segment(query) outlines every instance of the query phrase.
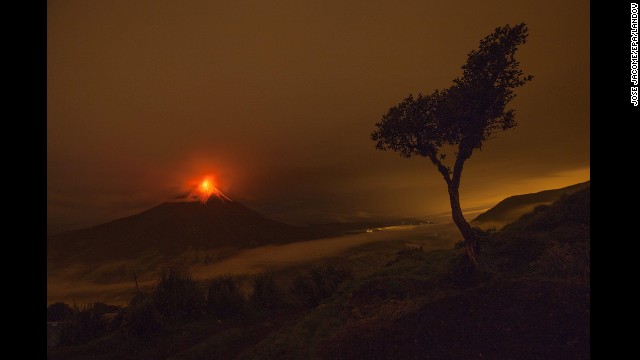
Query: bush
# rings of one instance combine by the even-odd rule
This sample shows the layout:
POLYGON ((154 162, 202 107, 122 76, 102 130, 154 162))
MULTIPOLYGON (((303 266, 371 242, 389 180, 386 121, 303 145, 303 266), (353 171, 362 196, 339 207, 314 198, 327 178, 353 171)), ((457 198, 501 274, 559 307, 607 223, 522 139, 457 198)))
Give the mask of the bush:
POLYGON ((69 320, 73 317, 73 311, 69 305, 63 302, 58 302, 52 304, 47 307, 47 322, 59 322, 69 320))
POLYGON ((207 311, 217 319, 226 319, 238 315, 245 309, 246 301, 245 297, 241 292, 234 278, 229 275, 227 275, 212 280, 208 288, 207 301, 207 311))
POLYGON ((341 283, 350 275, 348 271, 327 265, 323 267, 313 267, 305 273, 300 275, 295 278, 290 292, 296 297, 301 305, 308 308, 317 306, 323 300, 333 295, 336 291, 341 283))
POLYGON ((271 273, 261 273, 255 277, 253 285, 253 292, 249 300, 250 304, 257 309, 275 309, 281 307, 285 304, 283 300, 283 294, 276 284, 271 273))
POLYGON ((470 260, 466 252, 458 255, 450 261, 447 277, 453 284, 461 288, 467 288, 475 286, 478 284, 478 275, 476 266, 470 260))
POLYGON ((534 264, 535 269, 539 272, 545 275, 568 277, 578 277, 589 278, 590 274, 590 251, 587 245, 582 243, 564 244, 554 244, 547 249, 546 253, 537 260, 534 264))
POLYGON ((170 268, 163 271, 160 276, 160 280, 157 285, 154 293, 153 300, 156 309, 161 316, 169 322, 180 323, 193 319, 201 315, 204 307, 204 293, 189 273, 174 268, 170 268))
MULTIPOLYGON (((487 240, 493 235, 497 233, 496 227, 487 228, 489 229, 484 230, 476 226, 472 226, 472 229, 476 237, 477 241, 474 245, 474 250, 476 254, 480 254, 481 250, 481 246, 484 245, 487 240)), ((462 249, 466 247, 466 240, 462 239, 454 244, 454 249, 462 249)))
POLYGON ((403 261, 420 261, 425 259, 425 255, 422 244, 420 247, 408 247, 395 252, 395 257, 387 262, 385 265, 386 267, 394 265, 403 261))
POLYGON ((124 331, 131 334, 142 337, 148 337, 159 333, 163 328, 162 318, 155 306, 153 301, 153 297, 139 292, 131 301, 125 315, 125 322, 123 326, 124 331))
POLYGON ((72 345, 82 343, 96 338, 107 333, 107 331, 111 330, 109 321, 103 316, 109 312, 120 307, 107 305, 103 303, 98 302, 91 305, 85 306, 73 306, 71 317, 67 319, 67 323, 61 335, 60 340, 61 344, 72 345))

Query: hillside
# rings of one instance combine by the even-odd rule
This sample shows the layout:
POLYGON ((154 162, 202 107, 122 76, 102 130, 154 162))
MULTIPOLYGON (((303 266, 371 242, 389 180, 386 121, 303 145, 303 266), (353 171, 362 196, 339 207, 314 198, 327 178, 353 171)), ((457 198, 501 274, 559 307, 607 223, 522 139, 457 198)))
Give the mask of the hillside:
POLYGON ((472 225, 485 229, 493 227, 500 228, 507 224, 515 221, 521 216, 533 210, 536 206, 543 205, 547 205, 559 200, 562 196, 569 195, 590 186, 590 181, 581 183, 558 189, 547 190, 535 193, 517 195, 506 198, 490 209, 479 215, 471 221, 472 225))
POLYGON ((337 297, 300 320, 297 324, 272 335, 239 358, 246 359, 275 358, 364 359, 479 359, 483 358, 554 359, 588 359, 590 355, 590 189, 586 188, 562 199, 556 204, 539 208, 497 233, 484 235, 478 258, 480 265, 475 276, 461 262, 462 250, 439 251, 427 254, 409 250, 397 253, 395 260, 370 277, 354 282, 337 297))
POLYGON ((463 260, 464 251, 457 248, 426 253, 419 248, 409 247, 388 255, 388 261, 375 272, 346 278, 338 265, 305 273, 299 267, 272 274, 279 289, 272 288, 271 295, 263 298, 236 317, 219 320, 207 317, 180 325, 165 325, 157 340, 146 340, 118 330, 80 346, 63 346, 50 353, 50 359, 110 359, 123 358, 154 359, 158 358, 189 359, 223 358, 230 359, 497 359, 507 358, 528 359, 590 359, 590 188, 586 187, 550 205, 539 207, 498 232, 483 234, 478 255, 478 272, 470 271, 463 260), (279 280, 280 276, 294 277, 293 286, 287 286, 279 280), (317 286, 299 287, 310 280, 317 286), (300 303, 300 299, 309 299, 310 294, 315 301, 300 303))
MULTIPOLYGON (((590 188, 585 188, 551 206, 541 207, 495 234, 486 236, 481 247, 478 275, 469 277, 453 257, 445 273, 433 273, 418 262, 405 259, 408 272, 377 277, 376 294, 383 294, 382 299, 374 302, 363 298, 348 301, 354 304, 342 327, 336 334, 325 339, 318 348, 324 358, 341 359, 365 358, 370 359, 400 358, 467 359, 491 358, 546 359, 588 359, 590 332, 590 188), (416 283, 419 279, 431 289, 409 287, 398 293, 396 283, 401 280, 416 283), (365 308, 367 312, 365 316, 353 316, 362 313, 365 308)), ((357 294, 368 286, 364 286, 351 294, 357 294)))

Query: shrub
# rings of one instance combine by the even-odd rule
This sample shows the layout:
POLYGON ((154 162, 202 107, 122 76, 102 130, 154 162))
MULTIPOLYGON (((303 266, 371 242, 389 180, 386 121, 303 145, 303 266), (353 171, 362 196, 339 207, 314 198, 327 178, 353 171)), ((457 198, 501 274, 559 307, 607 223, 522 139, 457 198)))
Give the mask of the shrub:
POLYGON ((333 295, 336 291, 341 283, 350 275, 348 271, 327 265, 323 267, 313 267, 303 274, 300 275, 295 278, 290 292, 296 297, 301 305, 308 308, 317 306, 323 300, 333 295))
MULTIPOLYGON (((477 226, 473 226, 472 229, 476 236, 477 242, 474 247, 475 253, 478 255, 481 251, 481 246, 484 245, 488 238, 490 238, 493 234, 497 233, 496 227, 487 228, 489 229, 484 230, 477 226)), ((454 244, 454 249, 464 249, 466 246, 466 241, 463 239, 454 244)))
POLYGON ((159 333, 163 328, 163 324, 161 315, 157 310, 154 304, 153 297, 143 293, 138 293, 131 301, 126 311, 125 320, 123 326, 123 330, 127 333, 142 337, 148 337, 159 333))
POLYGON ((73 315, 73 311, 69 305, 63 302, 59 302, 51 304, 47 308, 47 322, 58 322, 65 321, 71 319, 73 315))
POLYGON ((249 300, 250 304, 257 309, 275 309, 281 307, 285 304, 283 298, 283 294, 276 284, 271 273, 261 273, 256 276, 253 283, 253 292, 249 300))
POLYGON ((110 324, 103 315, 115 308, 116 309, 121 309, 118 307, 111 306, 98 302, 91 305, 85 306, 75 306, 71 309, 73 314, 67 319, 67 323, 61 335, 60 340, 61 344, 72 345, 82 343, 96 338, 105 334, 109 329, 110 324))
POLYGON ((390 266, 394 265, 403 261, 415 261, 413 260, 419 261, 425 259, 425 255, 422 244, 420 247, 408 247, 395 252, 395 257, 387 262, 384 266, 390 266))
POLYGON ((465 252, 452 259, 449 264, 449 269, 446 277, 455 285, 461 288, 466 288, 474 286, 478 284, 477 270, 476 266, 470 261, 465 252))
POLYGON ((245 309, 246 301, 237 284, 235 279, 228 275, 226 275, 212 280, 208 288, 207 299, 207 309, 210 314, 219 319, 226 319, 238 315, 245 309))
POLYGON ((202 314, 205 299, 203 292, 190 274, 175 268, 170 268, 163 271, 162 272, 154 293, 153 302, 157 311, 162 317, 170 322, 179 323, 193 319, 202 314))
POLYGON ((538 272, 546 275, 568 277, 580 277, 589 278, 590 274, 590 252, 587 244, 580 243, 564 244, 554 244, 548 248, 546 252, 539 260, 535 262, 534 266, 538 272))

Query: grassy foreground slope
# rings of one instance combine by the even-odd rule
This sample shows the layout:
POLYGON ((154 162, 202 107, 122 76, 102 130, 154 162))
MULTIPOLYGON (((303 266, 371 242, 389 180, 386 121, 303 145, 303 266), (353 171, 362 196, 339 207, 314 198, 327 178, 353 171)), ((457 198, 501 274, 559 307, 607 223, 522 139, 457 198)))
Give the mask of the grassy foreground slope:
POLYGON ((590 187, 562 199, 554 205, 539 207, 499 232, 485 235, 481 248, 477 275, 467 271, 459 260, 463 250, 441 251, 427 254, 409 250, 397 254, 396 261, 368 278, 355 282, 339 297, 315 310, 296 324, 271 336, 243 355, 244 359, 293 359, 297 358, 326 359, 478 359, 482 358, 555 359, 588 359, 590 350, 590 258, 590 187))

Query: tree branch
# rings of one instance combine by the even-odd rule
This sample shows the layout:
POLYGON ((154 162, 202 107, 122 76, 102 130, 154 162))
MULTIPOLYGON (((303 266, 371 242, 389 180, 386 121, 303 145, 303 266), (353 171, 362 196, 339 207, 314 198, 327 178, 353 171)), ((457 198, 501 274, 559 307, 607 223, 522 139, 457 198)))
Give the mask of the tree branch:
POLYGON ((448 186, 451 185, 452 181, 450 176, 451 170, 447 167, 443 165, 441 161, 437 158, 435 151, 434 153, 429 153, 428 155, 433 164, 434 164, 442 175, 443 175, 444 179, 448 186))

